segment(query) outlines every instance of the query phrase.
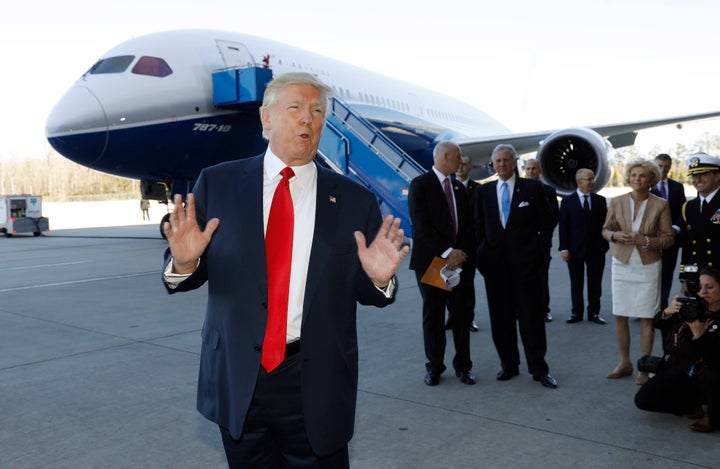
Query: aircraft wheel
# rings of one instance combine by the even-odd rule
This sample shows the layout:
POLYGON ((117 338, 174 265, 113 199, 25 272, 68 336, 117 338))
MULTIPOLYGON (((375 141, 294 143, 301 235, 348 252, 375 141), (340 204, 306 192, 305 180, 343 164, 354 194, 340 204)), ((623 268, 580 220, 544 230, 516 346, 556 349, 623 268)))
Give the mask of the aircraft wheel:
POLYGON ((33 232, 33 235, 36 237, 38 237, 42 234, 39 232, 33 232))
POLYGON ((161 220, 160 225, 160 233, 163 239, 167 239, 167 238, 164 232, 163 227, 165 222, 169 222, 170 214, 171 213, 166 213, 161 220))

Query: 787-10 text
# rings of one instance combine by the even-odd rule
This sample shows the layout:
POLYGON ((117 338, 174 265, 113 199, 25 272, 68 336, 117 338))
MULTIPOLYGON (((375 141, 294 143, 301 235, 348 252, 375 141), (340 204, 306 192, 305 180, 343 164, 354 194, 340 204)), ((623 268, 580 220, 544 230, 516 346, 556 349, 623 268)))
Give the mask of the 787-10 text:
POLYGON ((222 125, 202 123, 195 123, 193 127, 193 132, 230 132, 232 125, 222 125))

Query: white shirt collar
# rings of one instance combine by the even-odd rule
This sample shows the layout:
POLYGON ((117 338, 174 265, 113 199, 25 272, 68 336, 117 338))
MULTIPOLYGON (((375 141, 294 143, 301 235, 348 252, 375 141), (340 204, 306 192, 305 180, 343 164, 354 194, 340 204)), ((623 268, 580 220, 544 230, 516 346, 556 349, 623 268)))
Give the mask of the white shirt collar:
MULTIPOLYGON (((264 159, 264 167, 265 175, 268 180, 274 180, 287 165, 278 157, 277 157, 268 146, 264 159)), ((298 179, 302 180, 316 170, 314 162, 312 161, 302 166, 292 166, 293 171, 298 179)))
MULTIPOLYGON (((446 176, 442 173, 433 165, 432 168, 433 171, 438 178, 438 180, 440 181, 441 185, 445 179, 450 179, 450 176, 446 176)), ((453 182, 451 181, 450 181, 451 183, 453 182)))
POLYGON ((711 193, 707 196, 705 197, 701 197, 701 200, 707 200, 708 203, 712 202, 711 201, 720 189, 720 187, 718 187, 711 193))
POLYGON ((503 182, 507 183, 509 189, 515 188, 514 187, 516 179, 516 175, 514 173, 510 178, 505 181, 502 180, 498 178, 497 183, 497 187, 499 188, 501 187, 503 182))
POLYGON ((581 201, 582 201, 585 195, 587 195, 589 199, 590 193, 586 194, 581 191, 580 189, 576 189, 577 194, 581 201))

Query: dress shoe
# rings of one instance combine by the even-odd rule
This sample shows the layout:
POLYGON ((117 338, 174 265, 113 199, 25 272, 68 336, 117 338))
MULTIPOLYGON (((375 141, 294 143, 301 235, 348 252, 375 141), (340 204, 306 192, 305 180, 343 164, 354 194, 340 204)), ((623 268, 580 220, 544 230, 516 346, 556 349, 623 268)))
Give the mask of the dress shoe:
POLYGON ((694 411, 693 411, 685 416, 689 419, 695 420, 702 419, 705 415, 705 413, 702 406, 698 404, 694 411))
POLYGON ((430 371, 428 371, 424 379, 425 384, 429 386, 435 386, 439 384, 439 375, 436 374, 430 371))
POLYGON ((709 423, 709 419, 710 418, 706 417, 702 419, 695 422, 689 426, 690 430, 703 433, 713 433, 718 429, 709 423))
POLYGON ((549 374, 542 375, 534 375, 533 380, 540 382, 542 386, 549 388, 554 389, 558 387, 557 381, 549 374))
POLYGON ((509 370, 501 369, 497 374, 496 379, 500 381, 506 381, 511 379, 514 377, 519 375, 519 371, 517 370, 509 370))
POLYGON ((582 321, 582 316, 572 315, 566 320, 566 323, 570 324, 575 323, 582 321))
POLYGON ((469 371, 463 371, 465 372, 456 371, 456 376, 460 378, 460 379, 463 384, 472 385, 476 384, 476 380, 474 375, 469 371))
POLYGON ((548 312, 546 314, 545 312, 545 317, 544 319, 546 323, 552 322, 553 319, 551 314, 552 313, 548 312))
POLYGON ((607 378, 612 379, 616 379, 628 376, 631 376, 633 372, 633 367, 631 363, 626 366, 620 367, 619 365, 616 369, 611 372, 607 375, 607 378))
POLYGON ((471 321, 470 330, 472 332, 477 332, 479 329, 475 321, 473 321, 475 320, 471 321))
POLYGON ((606 323, 606 322, 603 318, 598 315, 599 316, 594 316, 588 319, 588 321, 590 321, 600 325, 605 325, 606 323))

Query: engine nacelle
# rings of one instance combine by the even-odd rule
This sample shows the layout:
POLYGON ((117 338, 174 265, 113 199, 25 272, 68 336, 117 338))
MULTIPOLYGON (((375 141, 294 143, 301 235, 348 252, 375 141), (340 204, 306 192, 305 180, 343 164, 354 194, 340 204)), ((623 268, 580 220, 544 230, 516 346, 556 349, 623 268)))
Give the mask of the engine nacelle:
POLYGON ((543 141, 538 149, 536 158, 540 161, 543 172, 541 178, 545 183, 554 187, 559 195, 564 196, 568 195, 575 191, 577 187, 575 176, 577 170, 583 168, 591 169, 595 174, 595 192, 606 185, 610 178, 611 172, 609 161, 613 148, 602 136, 590 129, 577 127, 565 129, 554 132, 543 141))

